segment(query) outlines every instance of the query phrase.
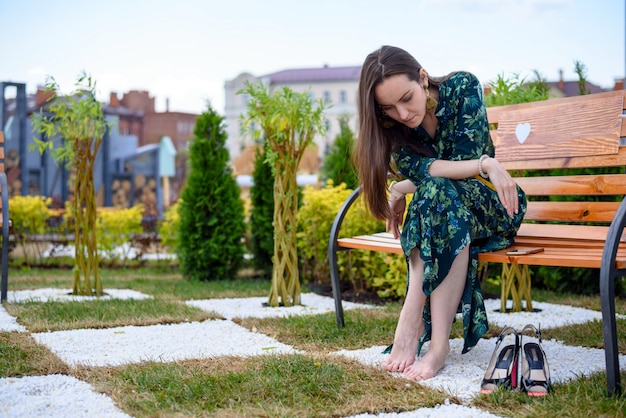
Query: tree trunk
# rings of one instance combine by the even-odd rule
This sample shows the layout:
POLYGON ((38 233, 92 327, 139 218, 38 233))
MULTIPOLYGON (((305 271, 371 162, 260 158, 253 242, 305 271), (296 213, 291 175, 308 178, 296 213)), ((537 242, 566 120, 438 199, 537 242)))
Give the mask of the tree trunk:
POLYGON ((291 306, 300 304, 300 290, 296 234, 296 217, 298 202, 298 194, 296 178, 297 162, 290 154, 276 159, 276 167, 274 183, 274 254, 272 278, 272 284, 269 297, 269 306, 275 307, 280 305, 291 306))
POLYGON ((96 209, 94 178, 93 171, 99 142, 92 148, 92 141, 76 140, 75 145, 76 170, 73 207, 75 216, 75 257, 76 263, 74 274, 73 295, 94 295, 101 296, 103 292, 99 271, 99 262, 97 250, 96 231, 97 214, 96 209), (92 275, 94 280, 92 286, 92 275))

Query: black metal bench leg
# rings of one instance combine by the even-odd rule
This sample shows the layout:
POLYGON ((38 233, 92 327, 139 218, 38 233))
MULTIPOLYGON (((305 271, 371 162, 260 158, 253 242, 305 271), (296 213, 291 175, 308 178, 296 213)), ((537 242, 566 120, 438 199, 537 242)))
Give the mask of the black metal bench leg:
POLYGON ((330 271, 332 288, 335 305, 336 320, 338 327, 343 328, 345 324, 342 303, 341 290, 340 286, 339 272, 337 262, 337 253, 334 249, 332 252, 329 249, 329 255, 330 271))
POLYGON ((601 288, 602 322, 606 366, 607 384, 609 396, 620 395, 621 393, 620 370, 619 365, 615 310, 614 280, 616 276, 610 277, 601 277, 601 288))
POLYGON ((602 313, 602 324, 604 343, 608 392, 609 396, 618 395, 622 393, 620 378, 615 310, 615 295, 614 286, 616 277, 626 274, 626 272, 616 270, 616 257, 619 244, 626 222, 626 199, 624 199, 618 209, 609 229, 603 253, 600 275, 600 289, 602 313))

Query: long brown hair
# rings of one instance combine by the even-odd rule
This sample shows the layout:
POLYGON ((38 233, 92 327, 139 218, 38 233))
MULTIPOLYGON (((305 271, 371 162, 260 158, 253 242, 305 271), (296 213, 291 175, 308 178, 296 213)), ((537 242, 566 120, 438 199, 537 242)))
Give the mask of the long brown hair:
MULTIPOLYGON (((388 77, 404 73, 411 81, 420 81, 420 71, 422 67, 415 58, 403 49, 391 46, 383 46, 367 56, 361 70, 358 92, 358 107, 359 129, 354 151, 354 160, 360 177, 361 189, 366 205, 374 216, 379 219, 385 219, 389 213, 386 195, 388 173, 397 174, 391 163, 391 153, 400 147, 406 146, 423 155, 432 155, 431 151, 415 139, 411 140, 411 129, 400 123, 396 123, 382 112, 375 99, 374 89, 388 77)), ((430 85, 436 86, 450 76, 438 78, 428 76, 430 85)))

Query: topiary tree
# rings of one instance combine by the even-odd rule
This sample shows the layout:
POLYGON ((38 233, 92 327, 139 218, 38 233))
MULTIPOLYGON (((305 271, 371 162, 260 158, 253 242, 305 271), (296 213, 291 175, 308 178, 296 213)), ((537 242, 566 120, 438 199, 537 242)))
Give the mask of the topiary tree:
POLYGON ((187 185, 182 192, 182 198, 179 203, 180 227, 176 252, 178 256, 182 273, 188 279, 205 281, 209 280, 232 279, 237 273, 242 264, 244 251, 242 240, 245 234, 244 209, 240 195, 241 191, 234 178, 229 163, 229 154, 225 146, 226 135, 222 117, 209 105, 207 110, 198 118, 194 132, 195 136, 190 145, 190 168, 187 185))
POLYGON ((245 89, 238 92, 247 94, 250 98, 247 103, 247 115, 244 123, 256 137, 260 137, 262 131, 268 143, 267 158, 271 165, 274 176, 274 212, 273 216, 274 242, 272 281, 268 304, 275 307, 280 305, 289 306, 300 304, 300 290, 296 234, 296 217, 298 206, 298 188, 296 180, 297 169, 306 147, 312 143, 315 135, 324 132, 324 103, 320 100, 313 102, 308 92, 295 92, 286 86, 272 93, 262 84, 255 84, 248 83, 245 89), (253 129, 260 125, 261 130, 253 129))
POLYGON ((265 141, 262 147, 256 147, 255 164, 253 174, 253 184, 250 194, 252 207, 250 217, 251 239, 251 248, 253 255, 253 259, 254 267, 264 276, 271 277, 273 265, 272 260, 274 245, 273 227, 272 223, 274 210, 274 197, 273 193, 274 179, 269 161, 266 160, 267 150, 267 141, 265 141))
POLYGON ((352 157, 352 152, 354 145, 354 134, 349 126, 349 116, 344 114, 339 117, 340 132, 335 138, 328 154, 325 158, 321 170, 322 178, 324 182, 332 180, 335 185, 339 185, 345 183, 348 189, 354 190, 359 185, 358 175, 356 171, 352 157))
POLYGON ((46 83, 46 92, 51 93, 47 112, 41 111, 33 115, 33 123, 35 131, 44 134, 44 139, 33 138, 41 153, 51 149, 53 158, 58 162, 63 162, 75 173, 70 178, 70 187, 74 192, 74 197, 70 204, 69 210, 74 218, 75 252, 75 262, 73 288, 73 295, 94 295, 101 296, 103 292, 99 269, 99 259, 97 249, 97 220, 94 179, 94 167, 97 154, 108 126, 105 120, 101 104, 96 98, 96 82, 84 73, 77 80, 75 93, 65 96, 59 94, 60 89, 54 78, 50 77, 46 83), (54 140, 57 135, 62 138, 56 148, 54 140))

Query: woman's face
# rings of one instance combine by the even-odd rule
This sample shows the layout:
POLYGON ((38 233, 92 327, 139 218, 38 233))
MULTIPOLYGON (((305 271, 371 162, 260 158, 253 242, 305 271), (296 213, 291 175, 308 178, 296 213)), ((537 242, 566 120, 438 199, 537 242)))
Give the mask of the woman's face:
MULTIPOLYGON (((406 74, 397 74, 384 79, 383 82, 376 86, 374 90, 375 99, 381 110, 385 112, 390 118, 411 128, 418 127, 422 122, 426 113, 426 94, 424 90, 424 86, 418 82, 410 80, 406 74)), ((425 76, 421 80, 428 80, 425 76)))

